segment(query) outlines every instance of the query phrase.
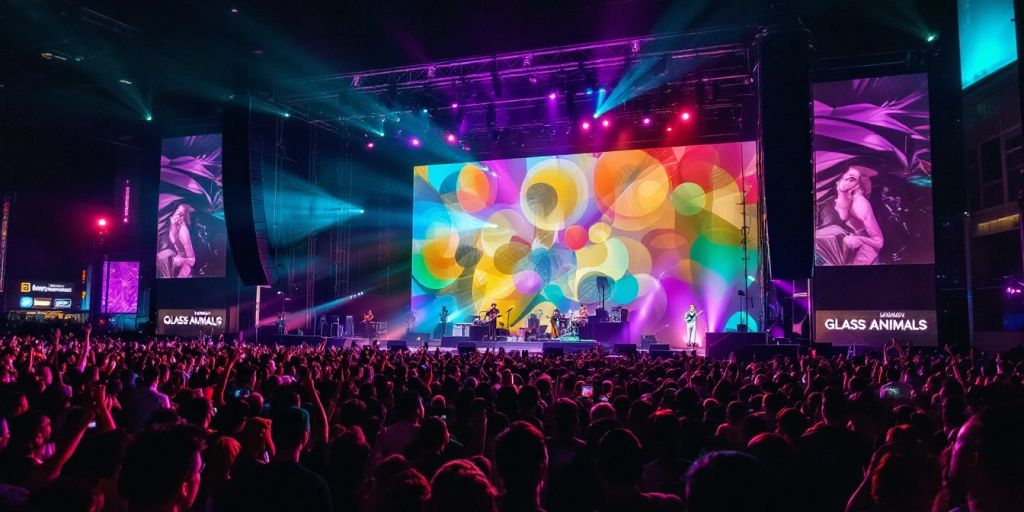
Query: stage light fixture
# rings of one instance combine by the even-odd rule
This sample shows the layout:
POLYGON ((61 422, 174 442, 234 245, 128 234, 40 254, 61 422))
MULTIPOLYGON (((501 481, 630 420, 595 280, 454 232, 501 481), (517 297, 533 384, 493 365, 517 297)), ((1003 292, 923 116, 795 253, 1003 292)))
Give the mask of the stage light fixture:
POLYGON ((591 126, 590 122, 588 121, 583 121, 581 125, 581 128, 584 130, 589 130, 591 126))
POLYGON ((609 119, 606 118, 602 120, 601 119, 601 123, 602 127, 607 128, 611 125, 609 124, 611 124, 609 119))
POLYGON ((371 150, 374 149, 375 145, 375 143, 371 141, 366 144, 366 148, 371 150))
POLYGON ((147 113, 144 117, 145 121, 150 122, 154 119, 153 118, 152 114, 147 113))
POLYGON ((556 92, 553 91, 548 94, 548 98, 550 101, 554 101, 557 99, 557 95, 556 92))
POLYGON ((668 126, 666 129, 666 132, 671 132, 673 131, 673 127, 672 126, 668 126))
POLYGON ((290 113, 286 111, 285 111, 281 113, 282 117, 289 118, 290 118, 290 113))
POLYGON ((410 140, 410 144, 414 147, 418 147, 422 144, 421 143, 420 139, 417 137, 412 137, 410 140))
POLYGON ((231 13, 236 14, 240 11, 239 10, 237 7, 232 7, 230 10, 231 13))
POLYGON ((645 126, 650 126, 652 121, 650 117, 648 116, 644 116, 642 120, 642 124, 645 126))
POLYGON ((446 136, 446 141, 450 144, 457 142, 457 138, 455 134, 453 133, 448 133, 446 136))
POLYGON ((98 227, 103 228, 107 227, 108 223, 107 219, 103 217, 100 217, 97 221, 97 225, 98 227))
POLYGON ((681 113, 680 118, 684 121, 688 121, 691 119, 691 115, 689 111, 685 111, 681 113))
POLYGON ((457 102, 452 102, 450 105, 451 109, 456 110, 454 109, 458 109, 459 105, 457 102))
POLYGON ((928 43, 934 42, 937 38, 937 34, 933 33, 931 33, 927 35, 926 40, 928 43))
POLYGON ((427 108, 423 108, 422 110, 421 108, 421 113, 425 115, 429 113, 428 109, 427 108))

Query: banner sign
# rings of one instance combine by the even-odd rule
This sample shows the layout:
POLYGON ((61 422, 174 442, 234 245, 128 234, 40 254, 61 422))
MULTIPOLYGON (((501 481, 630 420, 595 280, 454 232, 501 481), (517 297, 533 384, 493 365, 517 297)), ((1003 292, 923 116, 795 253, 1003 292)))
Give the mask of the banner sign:
POLYGON ((220 334, 224 332, 226 327, 226 309, 159 309, 157 317, 156 333, 162 335, 189 336, 196 336, 202 334, 220 334))
POLYGON ((843 345, 881 346, 894 338, 902 343, 911 342, 917 345, 935 345, 937 316, 935 310, 884 310, 862 311, 824 311, 820 310, 815 312, 817 341, 843 345))

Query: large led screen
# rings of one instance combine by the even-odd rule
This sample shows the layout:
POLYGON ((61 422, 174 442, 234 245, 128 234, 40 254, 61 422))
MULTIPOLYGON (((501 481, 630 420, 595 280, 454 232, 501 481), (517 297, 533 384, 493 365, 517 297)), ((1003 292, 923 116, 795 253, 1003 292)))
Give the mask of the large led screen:
POLYGON ((628 309, 631 336, 654 335, 660 343, 683 344, 685 311, 691 303, 704 313, 697 328, 702 332, 734 329, 741 323, 756 331, 760 277, 758 220, 759 216, 755 142, 732 143, 421 166, 415 167, 412 271, 412 308, 417 312, 415 331, 429 332, 435 329, 443 306, 450 312, 449 322, 465 322, 495 302, 503 314, 514 307, 507 321, 513 332, 535 313, 545 324, 556 307, 563 313, 586 305, 592 313, 604 297, 606 310, 628 309), (744 252, 743 225, 749 227, 744 252), (744 296, 752 301, 744 316, 744 296))
POLYGON ((927 75, 918 74, 822 83, 814 86, 814 128, 816 220, 815 243, 816 265, 823 266, 907 264, 929 264, 934 262, 930 138, 927 75))
POLYGON ((104 261, 103 268, 101 299, 101 312, 109 314, 128 314, 137 312, 138 304, 139 278, 139 262, 119 261, 104 261))
POLYGON ((815 339, 840 345, 882 346, 894 338, 904 343, 935 344, 938 336, 936 322, 931 157, 927 74, 912 74, 821 83, 814 86, 814 130, 816 215, 815 240, 816 267, 814 278, 815 339))
POLYGON ((194 278, 223 277, 225 273, 227 240, 223 206, 221 157, 222 157, 221 134, 204 134, 162 140, 157 233, 156 278, 194 278))
POLYGON ((985 77, 1017 60, 1016 33, 1014 23, 1014 0, 958 0, 957 4, 962 88, 966 88, 985 77))

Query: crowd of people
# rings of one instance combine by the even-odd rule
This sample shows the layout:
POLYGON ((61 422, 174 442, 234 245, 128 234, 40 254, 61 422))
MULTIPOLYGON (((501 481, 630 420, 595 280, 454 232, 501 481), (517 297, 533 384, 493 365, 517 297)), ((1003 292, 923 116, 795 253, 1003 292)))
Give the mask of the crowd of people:
POLYGON ((1024 417, 1022 413, 1024 365, 1007 357, 969 353, 912 351, 894 342, 876 353, 857 355, 778 357, 765 361, 713 360, 682 352, 670 358, 613 356, 596 351, 547 357, 503 350, 463 354, 433 350, 391 351, 368 347, 279 347, 180 339, 145 342, 92 334, 88 328, 80 333, 0 337, 0 510, 56 511, 246 511, 279 510, 376 512, 807 511, 1024 511, 1024 417))

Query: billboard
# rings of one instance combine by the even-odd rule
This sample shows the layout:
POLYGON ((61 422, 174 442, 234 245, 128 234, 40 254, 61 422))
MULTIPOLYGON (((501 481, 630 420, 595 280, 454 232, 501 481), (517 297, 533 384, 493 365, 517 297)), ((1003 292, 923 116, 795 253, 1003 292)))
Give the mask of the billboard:
POLYGON ((555 308, 564 313, 584 305, 592 312, 604 302, 606 309, 627 308, 633 335, 654 335, 663 342, 683 345, 685 311, 692 303, 701 311, 700 332, 734 329, 741 323, 757 331, 756 303, 744 311, 739 291, 755 302, 760 296, 759 212, 755 142, 728 143, 418 166, 414 170, 412 277, 412 308, 419 313, 414 331, 431 332, 444 306, 451 314, 448 321, 465 323, 495 302, 503 315, 512 307, 511 318, 501 320, 515 330, 533 314, 546 324, 555 308), (744 246, 744 225, 749 229, 744 246))
POLYGON ((123 314, 136 313, 138 308, 139 282, 139 262, 123 261, 105 261, 103 265, 101 299, 101 312, 109 314, 123 314))
POLYGON ((937 343, 935 324, 934 241, 932 190, 931 141, 927 74, 910 74, 820 83, 814 86, 815 273, 814 278, 815 334, 818 341, 839 344, 884 344, 893 338, 927 344, 937 343), (896 318, 914 318, 923 320, 908 331, 896 318))
POLYGON ((80 303, 80 297, 79 288, 73 282, 27 281, 17 281, 17 291, 11 290, 8 303, 12 309, 35 310, 77 310, 80 303))
POLYGON ((221 134, 206 134, 166 139, 162 140, 158 211, 156 269, 156 278, 196 278, 225 277, 227 239, 222 190, 222 155, 221 134))
POLYGON ((159 309, 157 316, 156 334, 163 335, 182 336, 215 335, 224 333, 226 326, 226 309, 159 309))

